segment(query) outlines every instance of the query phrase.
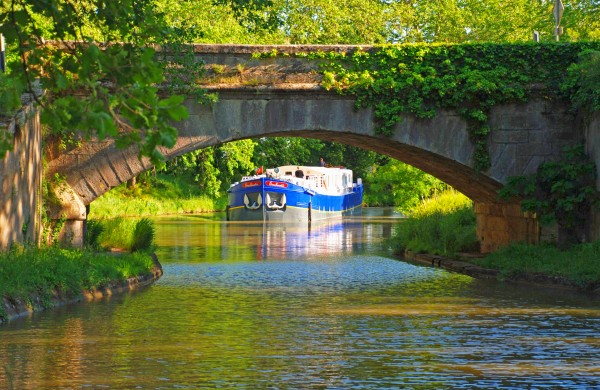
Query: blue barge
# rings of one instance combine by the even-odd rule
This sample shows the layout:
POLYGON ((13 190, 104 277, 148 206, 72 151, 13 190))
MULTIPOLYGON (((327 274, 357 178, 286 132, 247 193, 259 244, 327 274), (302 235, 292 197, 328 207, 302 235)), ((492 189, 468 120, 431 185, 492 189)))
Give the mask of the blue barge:
POLYGON ((259 170, 256 175, 243 177, 241 181, 232 184, 228 192, 227 219, 233 221, 265 221, 288 222, 306 222, 322 220, 349 215, 360 214, 362 208, 363 188, 362 179, 353 182, 353 174, 351 170, 340 167, 320 167, 289 165, 266 170, 264 173, 259 170))

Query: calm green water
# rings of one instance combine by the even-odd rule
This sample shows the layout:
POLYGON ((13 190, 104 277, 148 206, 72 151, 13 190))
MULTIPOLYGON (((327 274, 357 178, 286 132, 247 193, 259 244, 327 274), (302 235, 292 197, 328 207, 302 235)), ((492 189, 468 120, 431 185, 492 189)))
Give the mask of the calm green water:
POLYGON ((221 222, 220 215, 157 219, 159 255, 165 271, 163 278, 151 287, 135 293, 50 311, 0 327, 0 389, 87 388, 131 389, 216 388, 335 389, 412 388, 592 388, 600 386, 600 300, 591 297, 536 288, 480 281, 448 272, 411 265, 382 254, 378 242, 390 234, 394 217, 377 216, 378 210, 366 210, 364 218, 317 226, 309 231, 288 226, 269 226, 221 222))

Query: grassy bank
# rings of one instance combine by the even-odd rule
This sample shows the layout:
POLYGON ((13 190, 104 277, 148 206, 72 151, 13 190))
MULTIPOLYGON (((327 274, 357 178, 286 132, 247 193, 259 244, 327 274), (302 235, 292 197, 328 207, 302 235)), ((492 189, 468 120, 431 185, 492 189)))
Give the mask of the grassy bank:
MULTIPOLYGON (((567 251, 562 251, 550 244, 536 245, 514 244, 479 259, 462 259, 483 267, 498 270, 501 278, 511 280, 529 280, 539 282, 550 281, 589 290, 600 286, 600 240, 592 243, 576 245, 567 251)), ((417 253, 427 253, 440 255, 457 259, 459 252, 471 252, 476 250, 476 222, 471 202, 461 194, 453 193, 445 193, 420 205, 405 221, 399 224, 390 243, 395 254, 402 255, 407 250, 417 253)))
POLYGON ((227 202, 227 198, 213 199, 201 193, 199 188, 193 184, 191 179, 158 174, 154 176, 148 176, 141 178, 134 188, 129 188, 124 184, 116 187, 91 203, 89 218, 91 219, 125 217, 140 217, 172 214, 199 213, 224 210, 227 202))
MULTIPOLYGON (((125 280, 130 277, 148 274, 154 268, 154 264, 149 254, 141 252, 116 256, 111 254, 93 253, 88 251, 68 250, 51 247, 45 248, 17 248, 5 253, 0 253, 0 297, 12 302, 22 301, 29 302, 35 297, 46 307, 51 305, 51 300, 56 294, 60 294, 67 298, 78 296, 83 291, 96 289, 104 287, 111 283, 125 280)), ((0 304, 0 320, 6 319, 7 315, 4 305, 0 304)))
POLYGON ((481 266, 499 270, 501 277, 508 279, 527 279, 529 275, 534 277, 539 274, 554 278, 565 279, 566 284, 570 284, 585 289, 592 289, 600 286, 600 240, 590 243, 576 245, 567 251, 560 251, 555 247, 548 244, 535 246, 522 244, 515 244, 488 255, 482 259, 478 259, 471 261, 481 266))

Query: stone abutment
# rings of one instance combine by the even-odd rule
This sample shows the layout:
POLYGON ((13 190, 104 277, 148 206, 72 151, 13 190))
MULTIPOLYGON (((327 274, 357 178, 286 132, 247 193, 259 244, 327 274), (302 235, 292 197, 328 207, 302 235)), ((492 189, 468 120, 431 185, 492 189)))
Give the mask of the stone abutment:
POLYGON ((13 140, 12 148, 0 162, 0 177, 2 184, 0 195, 0 250, 9 248, 16 243, 39 243, 42 231, 41 215, 42 201, 41 197, 43 172, 42 161, 42 134, 39 114, 32 103, 25 101, 25 105, 14 117, 0 124, 4 128, 0 131, 5 131, 9 133, 13 140))

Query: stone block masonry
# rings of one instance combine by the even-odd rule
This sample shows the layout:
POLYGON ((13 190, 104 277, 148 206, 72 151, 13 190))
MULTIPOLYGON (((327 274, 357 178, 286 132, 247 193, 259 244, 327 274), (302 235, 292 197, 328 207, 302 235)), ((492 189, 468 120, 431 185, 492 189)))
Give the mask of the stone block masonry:
POLYGON ((0 162, 0 177, 2 181, 2 186, 0 192, 0 250, 7 250, 14 242, 23 243, 28 242, 39 243, 42 230, 41 218, 42 196, 42 135, 39 114, 31 102, 20 110, 15 117, 0 123, 2 131, 6 131, 13 135, 13 148, 0 162))
POLYGON ((531 214, 522 212, 519 204, 507 203, 494 203, 474 202, 474 211, 476 215, 477 223, 477 235, 480 246, 481 253, 490 253, 510 243, 519 242, 530 244, 537 244, 539 241, 539 221, 531 214))

